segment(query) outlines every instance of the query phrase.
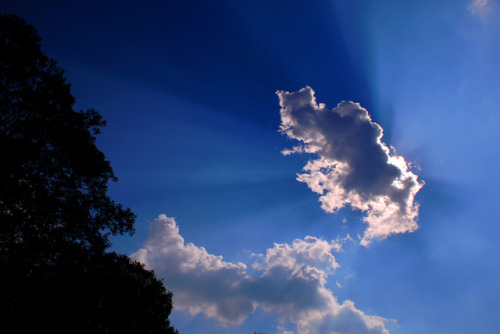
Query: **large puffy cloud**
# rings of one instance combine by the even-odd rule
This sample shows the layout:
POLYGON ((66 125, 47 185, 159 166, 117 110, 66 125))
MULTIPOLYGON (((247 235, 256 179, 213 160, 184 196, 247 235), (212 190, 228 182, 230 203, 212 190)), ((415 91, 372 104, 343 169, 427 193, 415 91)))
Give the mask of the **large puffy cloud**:
POLYGON ((296 324, 298 333, 310 334, 321 333, 388 333, 385 327, 386 320, 379 317, 366 315, 355 307, 354 303, 348 300, 340 304, 326 285, 328 277, 339 267, 332 252, 341 250, 338 241, 329 242, 312 237, 294 240, 292 244, 276 244, 264 254, 260 254, 253 266, 259 274, 256 278, 248 274, 246 265, 242 263, 231 263, 223 261, 222 257, 210 254, 203 248, 185 242, 174 219, 161 214, 151 225, 150 235, 143 247, 131 256, 162 276, 166 285, 174 294, 175 309, 189 311, 192 315, 202 313, 209 318, 214 318, 224 325, 233 325, 240 324, 258 307, 275 314, 296 324))
POLYGON ((176 309, 187 310, 193 315, 203 312, 208 318, 216 318, 223 324, 240 324, 255 308, 253 301, 242 295, 241 284, 246 277, 246 265, 240 263, 234 264, 223 261, 221 256, 215 256, 209 253, 202 247, 198 247, 191 243, 185 244, 174 219, 161 215, 150 225, 150 235, 143 247, 130 257, 143 263, 149 268, 153 269, 165 280, 166 286, 176 295, 174 300, 176 309))
POLYGON ((327 212, 334 213, 347 205, 366 212, 364 220, 368 224, 361 242, 366 246, 373 238, 383 239, 392 234, 399 233, 412 232, 417 229, 418 204, 414 202, 414 197, 423 185, 411 170, 403 157, 395 154, 381 140, 384 131, 377 123, 373 122, 368 112, 357 103, 344 101, 331 110, 321 103, 317 104, 313 89, 306 87, 297 92, 278 91, 281 120, 280 131, 292 139, 299 141, 300 145, 283 150, 283 154, 302 153, 316 154, 317 159, 309 161, 304 168, 304 173, 298 175, 297 180, 306 183, 311 190, 319 194, 322 208, 327 212))

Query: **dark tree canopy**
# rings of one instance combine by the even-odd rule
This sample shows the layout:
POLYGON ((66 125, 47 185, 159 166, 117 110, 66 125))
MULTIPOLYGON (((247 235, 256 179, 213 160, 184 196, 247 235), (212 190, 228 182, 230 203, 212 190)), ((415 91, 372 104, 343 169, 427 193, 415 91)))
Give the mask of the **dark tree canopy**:
POLYGON ((14 324, 20 332, 35 328, 37 332, 140 333, 175 333, 168 320, 172 305, 171 295, 153 273, 125 256, 106 252, 110 244, 109 235, 132 234, 135 215, 128 209, 110 199, 107 193, 108 181, 117 181, 108 161, 95 144, 95 137, 105 124, 100 114, 94 110, 73 111, 75 100, 61 68, 41 52, 40 40, 34 28, 16 15, 0 15, 0 267, 0 315, 3 329, 14 324))
POLYGON ((10 323, 17 329, 15 333, 43 332, 43 328, 53 333, 178 333, 170 325, 168 318, 172 308, 172 294, 166 290, 161 281, 155 278, 154 273, 145 269, 141 264, 132 261, 126 256, 113 253, 90 254, 86 249, 77 246, 67 249, 52 263, 47 263, 32 271, 27 279, 20 276, 15 264, 6 273, 11 282, 16 279, 14 289, 10 288, 3 291, 1 314, 5 319, 2 324, 10 323))
POLYGON ((116 178, 103 153, 95 146, 95 136, 105 124, 100 115, 94 110, 75 112, 73 106, 75 99, 70 92, 70 87, 63 75, 63 70, 41 52, 40 40, 34 28, 18 17, 13 15, 3 16, 0 22, 0 132, 1 158, 0 183, 1 247, 13 247, 12 243, 22 243, 31 238, 39 239, 58 238, 79 242, 88 247, 105 247, 109 245, 108 234, 133 233, 134 214, 112 200, 106 195, 108 182, 116 178))

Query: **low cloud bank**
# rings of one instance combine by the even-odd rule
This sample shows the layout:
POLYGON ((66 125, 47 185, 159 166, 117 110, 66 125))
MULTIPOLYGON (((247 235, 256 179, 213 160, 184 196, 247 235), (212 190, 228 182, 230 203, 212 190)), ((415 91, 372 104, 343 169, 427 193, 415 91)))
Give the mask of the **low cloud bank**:
POLYGON ((382 142, 383 130, 377 123, 373 122, 368 112, 357 103, 346 101, 339 103, 336 108, 328 109, 323 103, 317 104, 313 89, 306 87, 296 92, 278 91, 281 120, 280 131, 291 139, 298 141, 300 145, 281 151, 285 155, 300 153, 308 153, 316 155, 317 159, 309 161, 303 169, 304 173, 298 175, 296 180, 306 183, 311 190, 321 195, 319 200, 324 211, 334 213, 347 205, 366 213, 364 220, 367 224, 361 243, 366 246, 374 239, 384 239, 392 234, 410 232, 417 230, 418 204, 414 202, 414 197, 423 185, 403 157, 393 152, 382 142))
POLYGON ((332 275, 339 266, 332 252, 342 250, 338 240, 330 242, 309 236, 304 239, 297 239, 291 244, 276 244, 265 253, 260 255, 252 266, 260 273, 258 277, 251 277, 247 272, 247 266, 242 263, 232 263, 224 261, 222 257, 210 254, 204 248, 185 242, 174 219, 161 214, 151 225, 149 237, 142 248, 132 255, 133 258, 145 264, 147 268, 154 269, 158 276, 163 278, 166 286, 174 293, 174 305, 176 309, 189 311, 192 315, 203 313, 206 317, 215 319, 225 326, 242 324, 249 315, 259 307, 268 312, 275 314, 296 324, 298 333, 310 334, 319 333, 389 333, 385 327, 386 319, 375 316, 370 316, 357 309, 352 301, 347 300, 340 304, 326 285, 328 277, 332 275))

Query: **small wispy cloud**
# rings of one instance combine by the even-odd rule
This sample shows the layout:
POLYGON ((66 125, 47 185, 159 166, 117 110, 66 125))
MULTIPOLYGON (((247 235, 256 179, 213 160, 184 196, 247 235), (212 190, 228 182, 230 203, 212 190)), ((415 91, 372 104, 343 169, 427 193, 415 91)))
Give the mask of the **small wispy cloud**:
POLYGON ((298 175, 297 180, 306 183, 310 189, 320 195, 321 206, 326 212, 334 213, 347 205, 366 213, 364 220, 368 225, 364 233, 361 243, 367 245, 374 239, 383 239, 392 234, 410 232, 417 230, 418 204, 414 202, 414 197, 423 185, 409 167, 404 158, 391 151, 382 141, 383 130, 358 103, 343 101, 336 108, 329 110, 324 104, 316 102, 313 89, 306 87, 296 92, 278 91, 281 120, 280 132, 301 144, 282 151, 284 155, 296 153, 308 153, 316 155, 317 159, 309 161, 303 169, 304 173, 298 175))
POLYGON ((206 317, 215 319, 225 326, 241 324, 253 312, 258 308, 277 315, 281 319, 286 319, 295 324, 299 333, 354 333, 387 334, 386 319, 380 317, 367 315, 356 307, 352 301, 347 300, 340 304, 331 291, 326 286, 328 277, 334 274, 339 265, 332 253, 338 249, 340 244, 350 239, 346 238, 330 242, 313 237, 294 240, 292 244, 275 244, 261 256, 257 256, 253 267, 259 272, 259 276, 253 277, 247 274, 247 266, 242 263, 232 263, 224 261, 221 256, 212 255, 205 249, 184 241, 175 220, 161 214, 151 225, 149 237, 141 249, 131 257, 143 263, 150 269, 154 269, 156 274, 164 279, 166 287, 174 293, 174 307, 178 310, 187 310, 193 315, 203 313, 206 317))
POLYGON ((474 14, 480 15, 484 15, 488 12, 490 4, 489 0, 473 0, 469 5, 469 10, 474 14))

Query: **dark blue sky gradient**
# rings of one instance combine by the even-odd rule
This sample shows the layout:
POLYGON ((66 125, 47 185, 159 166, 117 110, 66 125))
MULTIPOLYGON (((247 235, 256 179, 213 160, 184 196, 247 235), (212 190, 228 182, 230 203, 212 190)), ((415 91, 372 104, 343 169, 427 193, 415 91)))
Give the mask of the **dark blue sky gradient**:
POLYGON ((317 93, 324 95, 327 104, 335 104, 344 99, 357 100, 369 109, 371 105, 369 83, 362 64, 353 63, 346 51, 345 42, 334 20, 325 18, 325 11, 332 8, 319 2, 297 1, 291 7, 288 1, 274 1, 267 3, 264 11, 260 2, 232 2, 218 1, 191 1, 187 3, 172 1, 153 2, 140 7, 136 2, 122 2, 117 6, 96 1, 76 3, 56 2, 27 2, 14 7, 18 10, 23 7, 24 17, 38 28, 41 36, 52 36, 44 39, 44 50, 58 55, 58 60, 69 72, 74 67, 85 67, 172 94, 269 127, 275 127, 279 116, 271 110, 267 113, 262 111, 276 102, 274 92, 279 89, 296 90, 306 85, 317 87, 317 93))

